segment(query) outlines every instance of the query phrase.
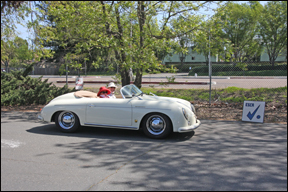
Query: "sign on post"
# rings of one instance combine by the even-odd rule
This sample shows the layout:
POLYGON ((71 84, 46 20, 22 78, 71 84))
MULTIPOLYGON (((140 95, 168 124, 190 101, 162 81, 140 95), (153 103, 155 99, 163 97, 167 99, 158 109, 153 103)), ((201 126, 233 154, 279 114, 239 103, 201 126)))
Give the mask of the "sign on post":
POLYGON ((242 117, 242 121, 256 122, 263 123, 264 119, 265 103, 266 102, 260 101, 244 101, 242 117))
POLYGON ((84 89, 83 88, 83 77, 77 77, 76 80, 76 85, 75 89, 78 90, 84 89))

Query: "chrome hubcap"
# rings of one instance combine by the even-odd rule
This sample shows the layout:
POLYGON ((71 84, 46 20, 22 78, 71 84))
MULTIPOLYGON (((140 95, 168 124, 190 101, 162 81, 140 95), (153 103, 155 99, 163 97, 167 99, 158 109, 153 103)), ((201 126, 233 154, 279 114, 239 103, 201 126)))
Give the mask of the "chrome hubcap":
POLYGON ((69 129, 73 127, 75 123, 75 115, 74 117, 73 113, 65 111, 63 113, 62 111, 58 117, 58 120, 59 124, 61 127, 61 128, 65 129, 69 129))
POLYGON ((158 115, 154 115, 150 117, 149 117, 146 123, 147 130, 152 134, 155 135, 159 135, 164 132, 165 128, 166 128, 166 124, 164 119, 160 116, 158 115))

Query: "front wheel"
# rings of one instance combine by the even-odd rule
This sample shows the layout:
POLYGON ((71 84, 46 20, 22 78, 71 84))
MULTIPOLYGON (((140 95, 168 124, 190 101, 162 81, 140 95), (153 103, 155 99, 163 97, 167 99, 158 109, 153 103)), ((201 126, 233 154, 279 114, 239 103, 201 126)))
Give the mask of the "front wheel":
POLYGON ((55 123, 58 128, 63 132, 70 132, 68 133, 75 132, 80 126, 79 120, 77 116, 73 112, 67 111, 61 111, 63 112, 58 112, 55 117, 55 123))
POLYGON ((170 120, 166 115, 157 113, 152 113, 154 114, 150 114, 145 117, 142 122, 142 127, 144 134, 151 138, 158 139, 164 138, 168 136, 171 133, 172 129, 172 125, 170 120))

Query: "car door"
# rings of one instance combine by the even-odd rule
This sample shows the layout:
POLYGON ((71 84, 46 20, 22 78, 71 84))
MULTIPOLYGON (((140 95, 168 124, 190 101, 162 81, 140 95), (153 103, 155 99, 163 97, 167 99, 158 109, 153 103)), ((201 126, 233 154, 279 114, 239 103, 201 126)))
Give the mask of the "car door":
POLYGON ((125 126, 131 126, 132 124, 132 112, 131 103, 129 99, 117 99, 91 98, 91 102, 87 104, 86 109, 86 122, 91 124, 100 125, 106 125, 125 126))

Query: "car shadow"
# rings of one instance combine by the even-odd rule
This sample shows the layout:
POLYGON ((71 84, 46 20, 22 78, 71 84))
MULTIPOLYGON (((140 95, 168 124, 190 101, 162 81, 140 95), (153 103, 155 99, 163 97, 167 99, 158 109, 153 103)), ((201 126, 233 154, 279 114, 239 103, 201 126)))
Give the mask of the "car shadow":
POLYGON ((62 132, 57 128, 55 124, 51 123, 47 124, 45 124, 41 126, 37 126, 27 130, 26 131, 30 133, 48 135, 63 136, 76 137, 95 138, 108 139, 135 140, 140 141, 138 140, 145 141, 164 141, 162 140, 176 142, 185 141, 191 139, 194 135, 194 131, 186 133, 176 133, 172 132, 169 136, 163 139, 152 139, 147 137, 142 131, 138 130, 131 130, 121 129, 109 128, 95 127, 81 126, 79 130, 77 132, 71 133, 66 133, 62 132))

